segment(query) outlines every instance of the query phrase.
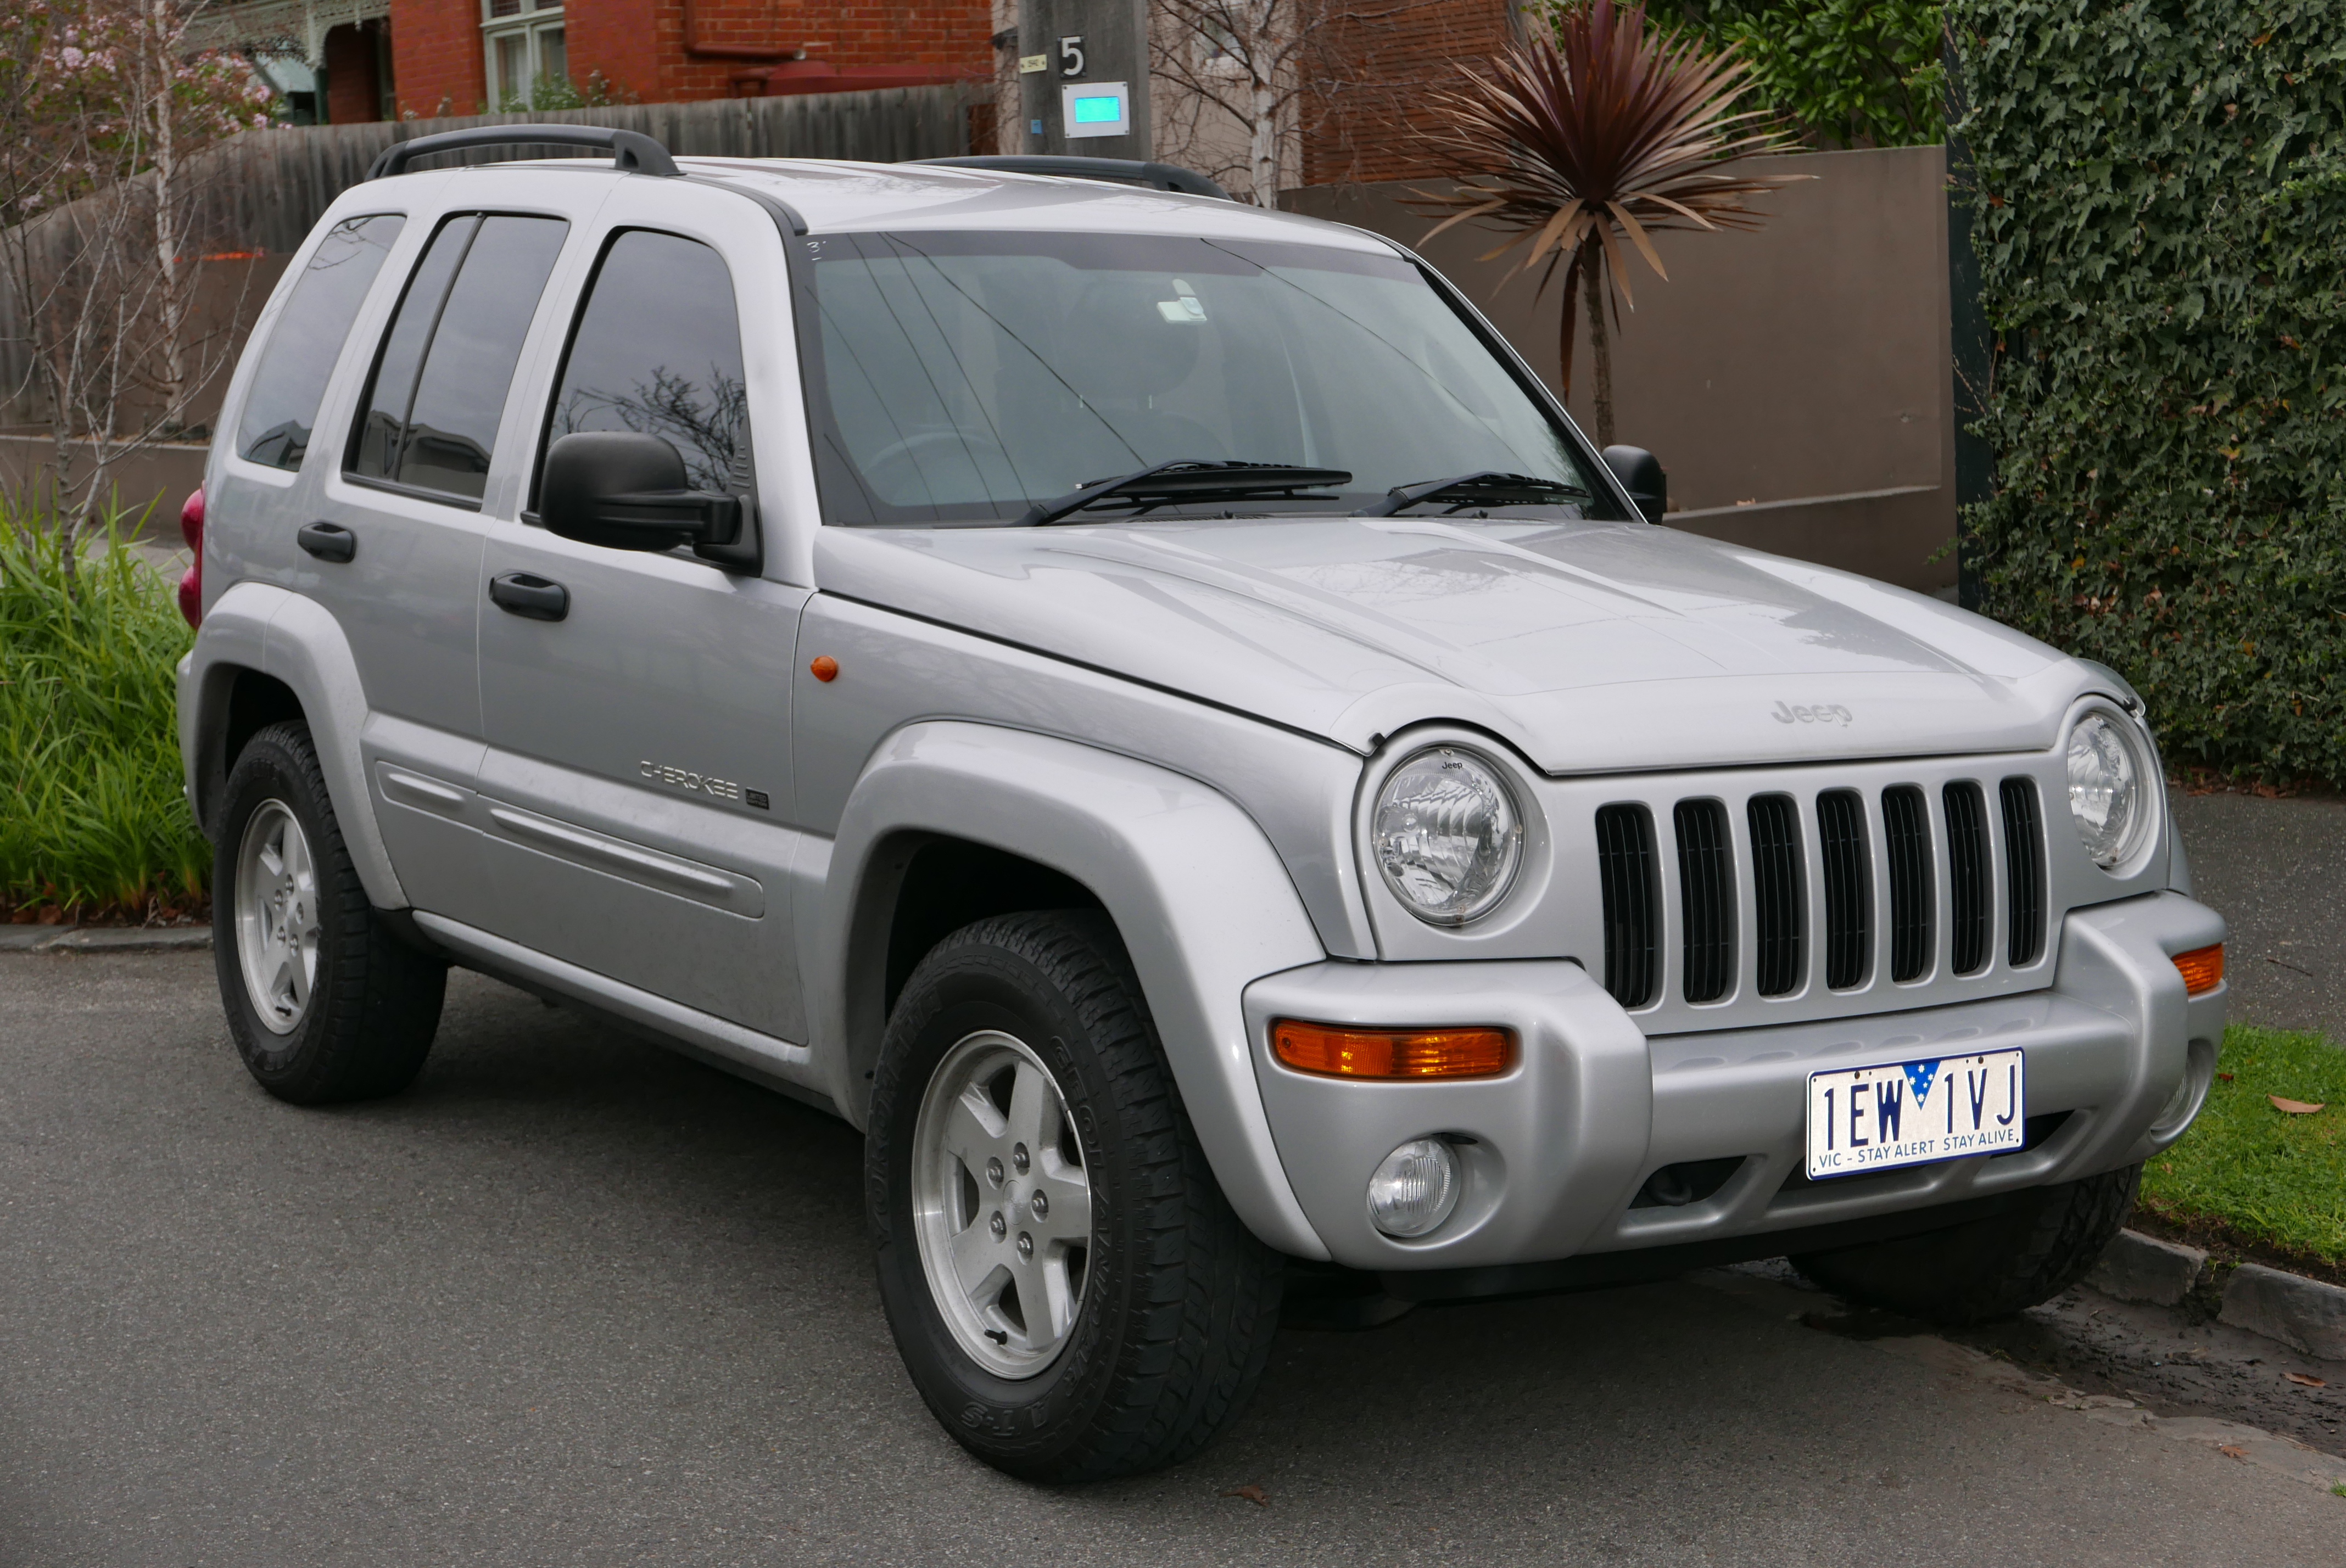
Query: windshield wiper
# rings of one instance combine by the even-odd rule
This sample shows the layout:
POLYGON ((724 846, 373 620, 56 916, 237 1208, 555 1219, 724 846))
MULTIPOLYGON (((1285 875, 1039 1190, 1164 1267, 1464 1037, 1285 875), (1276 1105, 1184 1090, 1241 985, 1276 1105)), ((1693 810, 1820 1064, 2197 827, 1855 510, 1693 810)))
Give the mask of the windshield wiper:
POLYGON ((1298 492, 1350 484, 1351 472, 1275 463, 1181 459, 1161 463, 1121 477, 1092 482, 1067 494, 1032 505, 1017 522, 1022 525, 1043 525, 1060 522, 1093 505, 1113 499, 1129 504, 1135 513, 1178 502, 1206 503, 1278 496, 1300 500, 1337 500, 1336 495, 1305 495, 1298 492))
POLYGON ((1391 516, 1423 503, 1444 501, 1454 510, 1471 506, 1535 504, 1591 499, 1590 492, 1570 484, 1498 471, 1483 471, 1467 474, 1392 488, 1384 499, 1352 514, 1357 516, 1391 516))

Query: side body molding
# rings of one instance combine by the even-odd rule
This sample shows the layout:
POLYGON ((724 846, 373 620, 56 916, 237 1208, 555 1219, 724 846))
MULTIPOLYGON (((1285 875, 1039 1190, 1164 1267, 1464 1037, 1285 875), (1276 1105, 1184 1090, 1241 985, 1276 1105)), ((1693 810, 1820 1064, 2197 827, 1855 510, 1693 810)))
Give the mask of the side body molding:
POLYGON ((840 1074, 831 1093, 840 1109, 860 1126, 868 1119, 868 1079, 882 1032, 882 981, 893 889, 913 846, 933 835, 974 840, 1052 867, 1091 889, 1113 918, 1134 962, 1192 1124, 1224 1191, 1240 1218, 1270 1247, 1322 1261, 1330 1255, 1301 1210, 1278 1156, 1256 1079, 1240 997, 1250 981, 1325 958, 1325 954, 1290 878, 1259 827, 1223 795, 1165 769, 1033 733, 963 722, 910 724, 880 744, 852 790, 822 879, 800 879, 809 942, 807 992, 817 1055, 840 1074))
POLYGON ((316 739, 316 749, 338 822, 369 900, 379 909, 403 909, 409 904, 379 830, 362 770, 360 738, 369 710, 354 658, 341 627, 328 611, 306 597, 261 583, 245 580, 224 591, 207 610, 194 648, 181 667, 178 689, 178 719, 188 796, 200 823, 209 824, 213 800, 205 748, 220 728, 239 669, 254 669, 280 680, 295 693, 316 739))

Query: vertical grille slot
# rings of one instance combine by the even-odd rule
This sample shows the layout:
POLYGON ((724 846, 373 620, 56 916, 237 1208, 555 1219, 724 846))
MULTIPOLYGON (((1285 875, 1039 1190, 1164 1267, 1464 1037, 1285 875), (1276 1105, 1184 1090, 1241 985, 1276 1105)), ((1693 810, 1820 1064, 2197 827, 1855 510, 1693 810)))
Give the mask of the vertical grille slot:
POLYGON ((1933 947, 1931 858, 1926 801, 1921 789, 1912 785, 1893 787, 1882 792, 1882 805, 1891 908, 1892 978, 1900 983, 1918 979, 1928 969, 1933 947))
POLYGON ((1871 863, 1866 846, 1863 806, 1855 790, 1837 789, 1820 794, 1816 804, 1826 912, 1826 972, 1828 987, 1845 990, 1861 984, 1866 978, 1870 951, 1871 863))
POLYGON ((1716 800, 1686 800, 1676 805, 1674 818, 1680 873, 1686 1001, 1695 1003, 1712 1003, 1727 994, 1733 978, 1733 867, 1727 814, 1723 804, 1716 800))
POLYGON ((1604 987, 1625 1008, 1638 1008, 1653 1001, 1658 981, 1659 905, 1657 857, 1651 817, 1644 807, 1628 803, 1601 807, 1595 816, 1604 923, 1604 987))
POLYGON ((1748 809, 1753 864, 1759 993, 1764 996, 1785 995, 1799 989, 1802 973, 1803 873, 1797 808, 1790 796, 1775 794, 1751 798, 1748 809))
POLYGON ((1974 781, 1949 782, 1943 789, 1947 840, 1947 871, 1951 901, 1953 966, 1955 974, 1970 974, 1985 967, 1989 957, 1992 931, 1992 871, 1985 810, 1982 790, 1974 781))
POLYGON ((2037 794, 2033 781, 2022 776, 2003 779, 2000 793, 2005 843, 2008 930, 2008 962, 2015 968, 2033 963, 2042 954, 2045 910, 2042 841, 2037 794))

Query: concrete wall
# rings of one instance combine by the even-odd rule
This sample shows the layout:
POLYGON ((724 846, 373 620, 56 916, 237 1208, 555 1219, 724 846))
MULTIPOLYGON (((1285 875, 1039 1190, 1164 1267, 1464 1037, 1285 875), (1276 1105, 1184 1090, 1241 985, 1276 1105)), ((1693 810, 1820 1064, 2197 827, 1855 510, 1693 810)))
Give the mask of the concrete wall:
MULTIPOLYGON (((1955 532, 1943 148, 1929 147, 1801 154, 1752 160, 1753 168, 1815 176, 1755 202, 1771 216, 1758 232, 1676 232, 1655 236, 1669 280, 1633 260, 1634 311, 1625 311, 1613 347, 1617 440, 1655 450, 1669 473, 1674 524, 1931 590, 1954 583, 1953 555, 1930 562, 1955 532)), ((1557 288, 1537 294, 1535 275, 1502 281, 1523 252, 1477 260, 1505 237, 1464 225, 1439 237, 1423 253, 1465 290, 1553 385, 1559 361, 1557 288)), ((1289 191, 1282 205, 1416 244, 1434 222, 1402 207, 1401 197, 1441 182, 1416 180, 1289 191)), ((1592 434, 1591 366, 1584 321, 1570 407, 1592 434)))

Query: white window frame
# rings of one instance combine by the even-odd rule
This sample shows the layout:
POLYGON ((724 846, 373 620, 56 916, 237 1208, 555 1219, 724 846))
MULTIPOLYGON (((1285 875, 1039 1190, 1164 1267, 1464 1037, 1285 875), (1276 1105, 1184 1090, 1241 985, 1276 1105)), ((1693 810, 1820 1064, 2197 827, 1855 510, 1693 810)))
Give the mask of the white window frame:
MULTIPOLYGON (((489 15, 492 0, 481 0, 484 77, 487 87, 485 112, 502 112, 505 96, 498 69, 498 45, 518 34, 525 37, 525 77, 519 90, 524 107, 533 107, 536 85, 546 76, 540 37, 545 31, 563 28, 565 9, 560 5, 533 10, 524 9, 513 15, 499 17, 489 15)), ((566 30, 565 57, 566 65, 566 30)))

